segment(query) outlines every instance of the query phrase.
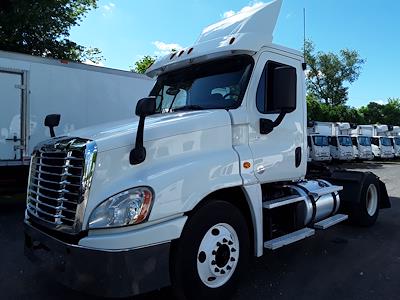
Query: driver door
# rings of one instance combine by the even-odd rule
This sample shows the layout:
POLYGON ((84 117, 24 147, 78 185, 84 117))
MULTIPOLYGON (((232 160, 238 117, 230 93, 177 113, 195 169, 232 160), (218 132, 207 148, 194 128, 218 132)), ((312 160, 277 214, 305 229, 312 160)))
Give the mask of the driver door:
POLYGON ((260 183, 264 183, 297 179, 304 177, 307 163, 307 155, 306 124, 304 98, 304 77, 300 58, 283 55, 273 52, 268 51, 261 54, 254 73, 256 80, 252 82, 251 90, 256 92, 248 98, 248 107, 250 115, 250 124, 249 145, 253 154, 255 175, 260 183), (296 99, 296 108, 285 115, 281 123, 273 129, 273 131, 267 134, 263 133, 260 124, 265 120, 277 121, 281 111, 274 110, 269 99, 273 81, 274 81, 274 68, 283 67, 287 67, 294 68, 296 72, 296 87, 294 91, 296 99))

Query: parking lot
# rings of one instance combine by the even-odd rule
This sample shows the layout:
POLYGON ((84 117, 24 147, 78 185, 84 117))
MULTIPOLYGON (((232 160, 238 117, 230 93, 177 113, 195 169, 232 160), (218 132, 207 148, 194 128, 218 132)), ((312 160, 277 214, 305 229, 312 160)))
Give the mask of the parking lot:
MULTIPOLYGON (((399 182, 400 170, 400 163, 378 162, 368 162, 370 163, 345 165, 349 169, 369 170, 376 173, 386 183, 392 203, 392 209, 381 211, 377 224, 369 229, 352 227, 346 224, 339 225, 324 232, 317 232, 316 235, 306 240, 267 254, 261 258, 253 261, 243 278, 234 299, 394 299, 398 299, 400 294, 400 186, 399 182)), ((0 199, 0 299, 95 299, 80 293, 74 292, 56 283, 50 276, 39 269, 33 267, 23 254, 23 231, 24 195, 2 195, 0 199)), ((133 299, 137 300, 167 298, 170 294, 169 288, 133 299)))

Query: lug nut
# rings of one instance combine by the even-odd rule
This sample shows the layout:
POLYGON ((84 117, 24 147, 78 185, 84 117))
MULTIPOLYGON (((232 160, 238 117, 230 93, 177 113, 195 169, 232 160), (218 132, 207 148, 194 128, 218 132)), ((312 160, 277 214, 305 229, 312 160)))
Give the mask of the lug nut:
POLYGON ((229 270, 233 269, 228 265, 226 269, 229 270))
POLYGON ((231 257, 230 261, 233 262, 237 260, 233 257, 231 257))
POLYGON ((225 271, 223 270, 221 270, 220 274, 224 275, 225 273, 225 271))
POLYGON ((219 272, 221 271, 217 268, 215 268, 214 271, 218 273, 219 272))
POLYGON ((231 248, 231 252, 236 252, 236 249, 235 248, 231 248))
POLYGON ((228 240, 224 238, 223 241, 223 243, 227 243, 228 241, 228 240))
POLYGON ((216 261, 213 260, 211 263, 211 265, 216 265, 216 261))
POLYGON ((219 247, 221 246, 221 243, 219 242, 218 241, 216 245, 219 247))
POLYGON ((229 240, 228 245, 233 245, 233 243, 234 242, 230 241, 229 240))

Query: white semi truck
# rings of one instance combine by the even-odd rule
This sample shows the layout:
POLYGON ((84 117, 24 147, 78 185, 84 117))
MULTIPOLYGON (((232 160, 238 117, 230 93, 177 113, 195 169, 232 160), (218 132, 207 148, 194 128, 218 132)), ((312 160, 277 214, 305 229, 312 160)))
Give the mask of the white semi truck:
POLYGON ((400 157, 400 126, 394 126, 392 131, 390 133, 390 137, 392 141, 392 144, 394 148, 394 155, 396 158, 400 157))
POLYGON ((61 114, 61 123, 56 132, 60 135, 64 135, 74 130, 92 125, 118 120, 131 117, 133 107, 139 98, 147 96, 155 81, 145 76, 131 72, 118 70, 61 60, 37 57, 23 54, 0 51, 0 180, 10 178, 10 173, 15 169, 21 170, 23 166, 29 166, 30 158, 34 146, 50 137, 49 130, 43 125, 47 114, 61 114))
POLYGON ((373 134, 373 127, 368 125, 358 125, 356 128, 351 130, 351 136, 353 145, 353 149, 354 153, 356 159, 363 160, 372 160, 374 157, 372 151, 371 139, 373 134))
POLYGON ((371 140, 373 154, 376 159, 390 159, 394 157, 394 148, 392 142, 392 141, 389 136, 389 131, 390 133, 389 127, 386 125, 372 125, 373 127, 373 136, 371 140))
POLYGON ((309 157, 311 161, 319 162, 323 162, 330 161, 332 159, 330 150, 329 139, 332 133, 332 124, 325 122, 308 122, 307 133, 309 157))
POLYGON ((350 134, 352 129, 349 123, 336 122, 332 124, 332 133, 330 139, 330 147, 331 155, 333 159, 341 161, 345 161, 354 160, 355 156, 354 157, 353 145, 352 140, 350 134))
POLYGON ((380 209, 391 207, 385 186, 373 173, 339 171, 333 172, 311 169, 307 172, 307 136, 304 61, 301 53, 272 43, 272 35, 282 2, 275 1, 223 20, 206 28, 193 46, 159 59, 146 73, 158 79, 149 97, 138 101, 136 112, 139 118, 84 129, 43 142, 37 146, 32 157, 25 223, 25 253, 54 272, 54 278, 75 289, 103 296, 126 297, 170 285, 178 299, 220 299, 229 298, 240 275, 246 271, 248 259, 314 235, 317 230, 323 230, 348 218, 355 224, 370 226, 376 222, 380 209))

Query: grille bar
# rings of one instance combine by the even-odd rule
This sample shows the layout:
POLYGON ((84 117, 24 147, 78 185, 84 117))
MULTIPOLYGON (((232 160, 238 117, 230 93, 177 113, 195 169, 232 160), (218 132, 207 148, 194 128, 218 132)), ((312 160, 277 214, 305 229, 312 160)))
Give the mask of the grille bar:
POLYGON ((55 210, 65 211, 71 213, 75 213, 75 211, 73 210, 68 209, 63 206, 54 206, 47 203, 41 201, 30 196, 28 197, 30 201, 31 202, 35 202, 37 204, 42 205, 55 210))
MULTIPOLYGON (((65 189, 58 190, 49 188, 42 185, 39 185, 32 183, 31 182, 31 186, 48 191, 55 193, 61 193, 65 194, 66 193, 70 194, 74 196, 79 196, 79 193, 74 193, 64 188, 65 189)), ((44 182, 42 179, 41 182, 44 182)))
POLYGON ((77 205, 79 203, 71 201, 63 197, 57 198, 55 198, 48 196, 36 191, 30 189, 29 192, 30 194, 34 193, 35 195, 35 197, 42 197, 46 198, 50 200, 57 201, 61 201, 65 203, 68 203, 73 205, 77 205))
POLYGON ((80 188, 81 185, 79 184, 74 184, 66 180, 60 182, 52 181, 53 180, 39 179, 38 177, 32 176, 33 179, 47 183, 59 185, 69 185, 71 186, 80 188))

